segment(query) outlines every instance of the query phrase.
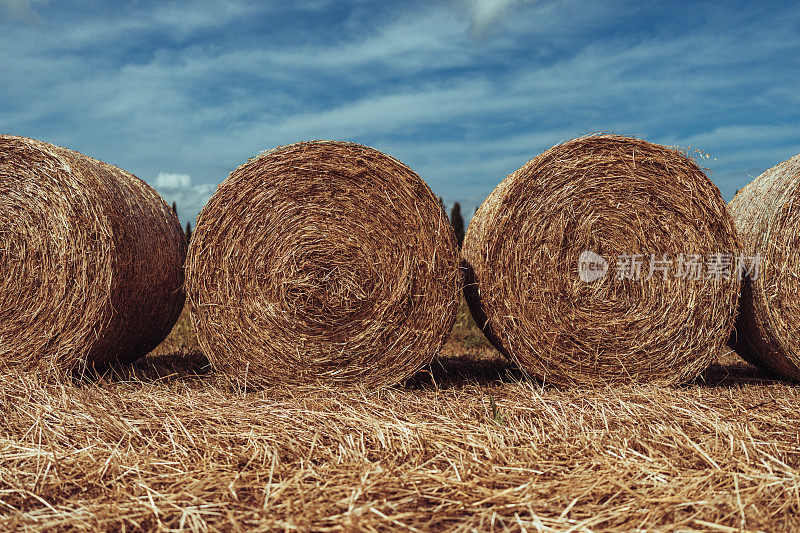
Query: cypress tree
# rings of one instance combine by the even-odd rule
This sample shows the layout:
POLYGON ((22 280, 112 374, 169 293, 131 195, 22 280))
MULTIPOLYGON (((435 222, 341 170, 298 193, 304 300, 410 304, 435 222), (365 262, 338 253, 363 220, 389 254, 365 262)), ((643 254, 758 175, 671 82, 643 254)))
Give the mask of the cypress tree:
POLYGON ((455 202, 451 211, 450 220, 456 235, 457 240, 459 248, 462 246, 464 238, 464 220, 461 213, 461 208, 459 202, 455 202))
POLYGON ((187 244, 191 241, 192 231, 192 230, 190 222, 187 222, 186 229, 186 234, 187 244))

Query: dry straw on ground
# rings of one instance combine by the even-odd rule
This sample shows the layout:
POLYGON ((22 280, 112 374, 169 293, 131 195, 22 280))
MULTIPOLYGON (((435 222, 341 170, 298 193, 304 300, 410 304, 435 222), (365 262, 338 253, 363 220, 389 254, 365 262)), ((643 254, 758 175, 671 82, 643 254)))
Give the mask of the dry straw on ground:
POLYGON ((185 298, 182 287, 186 242, 177 218, 154 189, 127 172, 65 148, 16 136, 0 136, 0 365, 28 369, 54 376, 133 360, 150 351, 166 337, 181 312, 185 298))
POLYGON ((740 303, 740 312, 733 341, 739 352, 750 361, 792 379, 800 379, 800 283, 797 276, 800 270, 800 154, 765 172, 737 193, 728 206, 742 242, 743 256, 760 258, 758 269, 744 281, 740 303))
POLYGON ((744 363, 714 369, 706 383, 677 388, 635 384, 606 388, 549 389, 524 380, 502 382, 483 365, 441 361, 437 388, 355 391, 332 387, 312 390, 282 387, 243 396, 215 386, 216 374, 191 378, 178 358, 146 358, 133 365, 140 377, 82 387, 41 385, 28 376, 0 375, 0 530, 71 531, 557 531, 788 531, 800 529, 800 449, 798 441, 800 389, 764 380, 744 363), (458 375, 473 383, 454 383, 441 374, 458 375))
POLYGON ((237 168, 222 184, 198 217, 187 260, 187 293, 198 340, 216 370, 244 387, 319 381, 323 382, 375 386, 397 383, 428 363, 444 343, 453 325, 461 282, 454 233, 437 199, 419 176, 400 162, 371 148, 343 142, 320 141, 293 144, 262 155, 237 168))
POLYGON ((609 135, 596 135, 573 140, 553 147, 524 165, 500 184, 479 209, 468 228, 463 251, 467 265, 466 296, 477 322, 496 346, 528 372, 556 384, 638 381, 683 382, 696 376, 719 355, 732 329, 741 282, 735 274, 721 279, 686 279, 692 271, 681 267, 681 260, 706 268, 710 254, 735 254, 738 248, 733 223, 718 190, 693 160, 676 150, 635 139, 609 135), (588 250, 608 259, 608 274, 593 282, 580 281, 578 269, 579 255, 588 250), (626 268, 619 256, 642 254, 641 279, 618 279, 618 269, 626 268), (672 263, 658 263, 668 271, 657 271, 650 278, 651 253, 672 263))

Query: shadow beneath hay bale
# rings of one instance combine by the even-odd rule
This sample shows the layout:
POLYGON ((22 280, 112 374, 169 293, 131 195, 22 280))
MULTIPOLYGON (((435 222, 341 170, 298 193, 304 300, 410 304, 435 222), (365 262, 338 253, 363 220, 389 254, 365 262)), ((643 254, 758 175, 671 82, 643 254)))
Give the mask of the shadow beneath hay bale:
POLYGON ((406 389, 448 389, 469 386, 488 386, 521 381, 529 379, 519 368, 504 359, 499 358, 489 359, 478 359, 465 355, 448 357, 438 357, 429 365, 407 380, 403 385, 406 389))
POLYGON ((191 379, 205 376, 211 373, 212 369, 209 360, 200 350, 184 350, 163 354, 151 354, 140 359, 129 365, 119 366, 114 366, 101 373, 87 374, 80 380, 86 382, 105 380, 114 382, 125 381, 138 381, 146 383, 159 381, 164 382, 170 382, 182 379, 191 379))
POLYGON ((766 385, 780 383, 792 385, 797 384, 767 370, 755 366, 744 361, 737 362, 726 362, 716 363, 711 366, 698 377, 693 384, 703 387, 710 387, 733 388, 742 385, 748 385, 759 384, 766 385))
MULTIPOLYGON (((429 365, 404 382, 401 386, 407 389, 449 389, 473 386, 494 386, 523 381, 531 382, 546 388, 554 387, 529 376, 515 365, 502 358, 477 358, 467 355, 438 357, 429 365)), ((734 388, 744 385, 772 385, 776 384, 799 385, 795 382, 788 381, 780 376, 739 359, 734 351, 720 361, 712 365, 695 380, 682 387, 734 388)))

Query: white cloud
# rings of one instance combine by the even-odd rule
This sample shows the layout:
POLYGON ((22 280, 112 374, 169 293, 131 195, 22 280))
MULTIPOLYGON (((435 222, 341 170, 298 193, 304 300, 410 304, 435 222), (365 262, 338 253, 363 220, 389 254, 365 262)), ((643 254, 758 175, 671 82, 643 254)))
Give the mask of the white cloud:
POLYGON ((158 188, 169 189, 174 189, 187 188, 191 186, 191 178, 188 174, 170 173, 159 173, 155 181, 154 186, 158 188))
POLYGON ((475 25, 479 28, 485 27, 491 23, 497 18, 512 4, 517 0, 470 0, 469 5, 470 11, 475 25))
POLYGON ((520 3, 520 0, 466 0, 467 8, 473 23, 473 30, 477 33, 483 33, 497 22, 506 12, 512 5, 520 3))
POLYGON ((197 215, 216 189, 216 185, 207 183, 199 184, 193 184, 190 175, 178 173, 159 173, 152 183, 154 187, 164 198, 168 204, 175 202, 178 209, 179 217, 184 224, 189 220, 193 225, 197 215))

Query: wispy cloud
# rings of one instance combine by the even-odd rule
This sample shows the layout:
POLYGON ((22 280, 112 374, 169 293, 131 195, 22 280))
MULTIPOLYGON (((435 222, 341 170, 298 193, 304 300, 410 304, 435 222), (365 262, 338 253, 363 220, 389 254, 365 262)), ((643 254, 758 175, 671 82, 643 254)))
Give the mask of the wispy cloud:
POLYGON ((473 22, 473 31, 479 34, 485 32, 503 16, 511 6, 520 2, 520 0, 466 0, 467 7, 473 22))
POLYGON ((35 14, 34 7, 38 4, 43 4, 48 0, 0 0, 0 14, 4 11, 13 18, 26 20, 30 21, 35 19, 35 14))
POLYGON ((794 52, 800 45, 800 8, 750 10, 748 17, 716 11, 714 4, 693 4, 693 10, 608 2, 599 7, 571 0, 514 1, 464 0, 410 5, 349 3, 265 4, 239 0, 223 4, 141 1, 112 11, 94 10, 67 2, 37 4, 44 26, 0 21, 5 38, 0 57, 4 81, 0 89, 0 129, 67 145, 135 172, 179 204, 182 219, 191 218, 228 172, 261 150, 302 139, 325 138, 354 140, 386 150, 418 170, 447 201, 480 202, 500 178, 555 142, 596 130, 635 134, 658 143, 697 146, 713 155, 714 179, 729 196, 750 169, 770 166, 799 151, 800 60, 794 52))

